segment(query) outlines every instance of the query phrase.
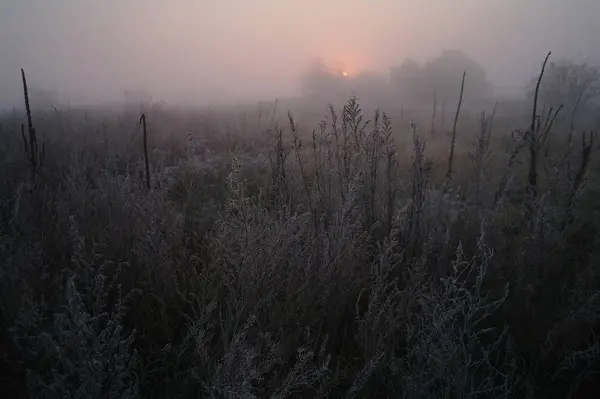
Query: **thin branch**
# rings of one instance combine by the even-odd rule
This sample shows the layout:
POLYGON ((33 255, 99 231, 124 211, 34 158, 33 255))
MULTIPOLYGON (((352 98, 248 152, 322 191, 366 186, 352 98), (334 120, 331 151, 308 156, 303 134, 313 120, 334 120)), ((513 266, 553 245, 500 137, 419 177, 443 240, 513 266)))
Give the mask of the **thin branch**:
POLYGON ((459 100, 454 120, 452 135, 451 146, 448 164, 448 168, 446 178, 449 182, 451 180, 455 146, 456 138, 456 133, 457 123, 459 116, 463 98, 465 78, 466 76, 466 70, 463 73, 459 100))

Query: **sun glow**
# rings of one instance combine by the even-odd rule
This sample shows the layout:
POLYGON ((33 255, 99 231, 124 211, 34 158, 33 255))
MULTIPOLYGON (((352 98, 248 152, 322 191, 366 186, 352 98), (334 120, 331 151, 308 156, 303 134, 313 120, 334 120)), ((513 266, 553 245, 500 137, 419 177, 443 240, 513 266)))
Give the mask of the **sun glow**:
POLYGON ((347 77, 348 77, 348 72, 344 71, 342 72, 342 76, 347 77))

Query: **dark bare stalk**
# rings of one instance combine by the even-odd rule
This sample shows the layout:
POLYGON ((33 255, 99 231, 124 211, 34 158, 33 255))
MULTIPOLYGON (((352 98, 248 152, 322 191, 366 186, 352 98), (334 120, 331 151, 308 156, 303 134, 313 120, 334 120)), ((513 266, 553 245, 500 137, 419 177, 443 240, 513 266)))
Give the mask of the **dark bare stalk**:
POLYGON ((583 184, 585 175, 589 167, 589 163, 593 146, 594 136, 594 132, 590 132, 589 142, 586 143, 585 131, 582 135, 582 158, 580 166, 573 183, 573 192, 577 192, 582 185, 583 184))
POLYGON ((549 51, 544 61, 537 81, 535 90, 531 121, 529 131, 526 135, 528 139, 530 154, 528 180, 528 185, 527 190, 532 199, 537 198, 537 173, 538 139, 536 136, 536 131, 539 131, 539 118, 537 114, 537 110, 540 86, 548 60, 551 54, 549 51))
POLYGON ((29 161, 31 169, 32 177, 36 176, 37 168, 37 139, 35 130, 33 126, 29 98, 28 87, 26 78, 25 73, 23 69, 21 69, 22 81, 24 97, 25 104, 27 117, 29 137, 29 161))
POLYGON ((464 91, 464 85, 466 74, 465 70, 463 73, 459 100, 454 120, 452 135, 450 152, 448 164, 448 168, 446 176, 447 181, 450 181, 452 176, 452 168, 454 159, 454 155, 456 138, 456 134, 457 122, 459 117, 464 91))
POLYGON ((582 135, 582 159, 576 175, 574 179, 569 198, 566 205, 566 214, 561 226, 561 232, 573 221, 573 211, 574 205, 580 193, 585 181, 585 177, 589 169, 589 164, 593 146, 594 136, 594 132, 590 132, 589 142, 586 142, 585 131, 582 135))
POLYGON ((531 221, 536 212, 535 207, 535 200, 537 196, 537 175, 538 177, 537 167, 539 152, 546 145, 547 139, 554 123, 562 107, 562 105, 555 110, 552 106, 548 111, 543 124, 539 116, 536 119, 534 131, 528 131, 523 134, 523 139, 529 146, 530 151, 529 168, 526 203, 526 216, 525 221, 531 221))
POLYGON ((143 132, 143 139, 144 159, 145 163, 146 181, 146 187, 149 192, 150 190, 150 178, 149 163, 147 143, 147 131, 146 116, 143 112, 140 118, 140 124, 142 124, 143 132))
POLYGON ((37 171, 39 164, 38 162, 39 158, 38 144, 36 132, 35 128, 33 128, 33 130, 32 134, 34 138, 33 143, 34 143, 33 154, 33 158, 34 156, 33 162, 35 162, 36 167, 36 171, 37 171))
POLYGON ((24 129, 24 124, 21 124, 21 134, 23 142, 24 148, 24 152, 27 158, 28 160, 29 158, 29 152, 27 140, 24 129))
POLYGON ((537 115, 537 108, 539 95, 539 91, 544 72, 549 58, 551 54, 551 51, 547 53, 544 61, 537 81, 535 90, 534 95, 534 99, 532 117, 530 127, 531 132, 535 131, 535 127, 537 115))

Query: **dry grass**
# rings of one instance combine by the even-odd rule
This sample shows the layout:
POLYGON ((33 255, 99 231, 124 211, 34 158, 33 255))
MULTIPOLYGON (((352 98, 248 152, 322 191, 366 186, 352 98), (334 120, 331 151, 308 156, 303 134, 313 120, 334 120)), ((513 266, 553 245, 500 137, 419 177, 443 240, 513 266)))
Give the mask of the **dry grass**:
POLYGON ((572 180, 560 170, 560 140, 545 140, 537 153, 548 167, 547 178, 536 181, 536 198, 525 201, 528 179, 524 145, 493 112, 454 128, 451 138, 442 134, 426 139, 417 123, 397 122, 385 112, 366 113, 354 97, 341 110, 331 107, 326 118, 313 126, 289 113, 287 123, 273 112, 268 123, 247 117, 241 124, 216 112, 201 119, 168 110, 146 110, 149 135, 146 141, 136 125, 138 112, 92 116, 64 110, 35 121, 46 142, 46 162, 31 180, 22 155, 21 115, 6 116, 2 122, 3 153, 0 213, 0 361, 2 384, 9 397, 209 397, 357 397, 454 398, 479 397, 588 397, 600 365, 600 351, 596 337, 600 323, 597 215, 586 198, 585 183, 598 184, 588 172, 594 159, 590 140, 584 140, 582 154, 568 154, 582 165, 572 180), (451 156, 452 182, 446 180, 449 149, 456 147, 451 156))

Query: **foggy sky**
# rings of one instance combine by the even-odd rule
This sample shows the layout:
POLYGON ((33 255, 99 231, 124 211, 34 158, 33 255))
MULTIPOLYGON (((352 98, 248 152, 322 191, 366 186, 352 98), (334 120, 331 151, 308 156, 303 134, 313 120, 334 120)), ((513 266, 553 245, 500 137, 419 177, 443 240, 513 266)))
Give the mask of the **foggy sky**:
POLYGON ((21 104, 20 67, 25 69, 31 86, 58 91, 64 99, 74 102, 94 102, 121 99, 123 89, 146 89, 154 98, 174 102, 191 101, 205 103, 242 99, 265 99, 296 94, 298 87, 298 76, 314 58, 318 57, 354 72, 364 69, 387 71, 390 66, 411 57, 419 61, 438 54, 444 49, 460 48, 482 64, 495 84, 501 88, 519 87, 536 70, 548 50, 552 50, 555 57, 600 58, 600 49, 595 40, 600 34, 595 18, 600 14, 600 1, 588 0, 225 0, 0 0, 0 108, 21 104))

